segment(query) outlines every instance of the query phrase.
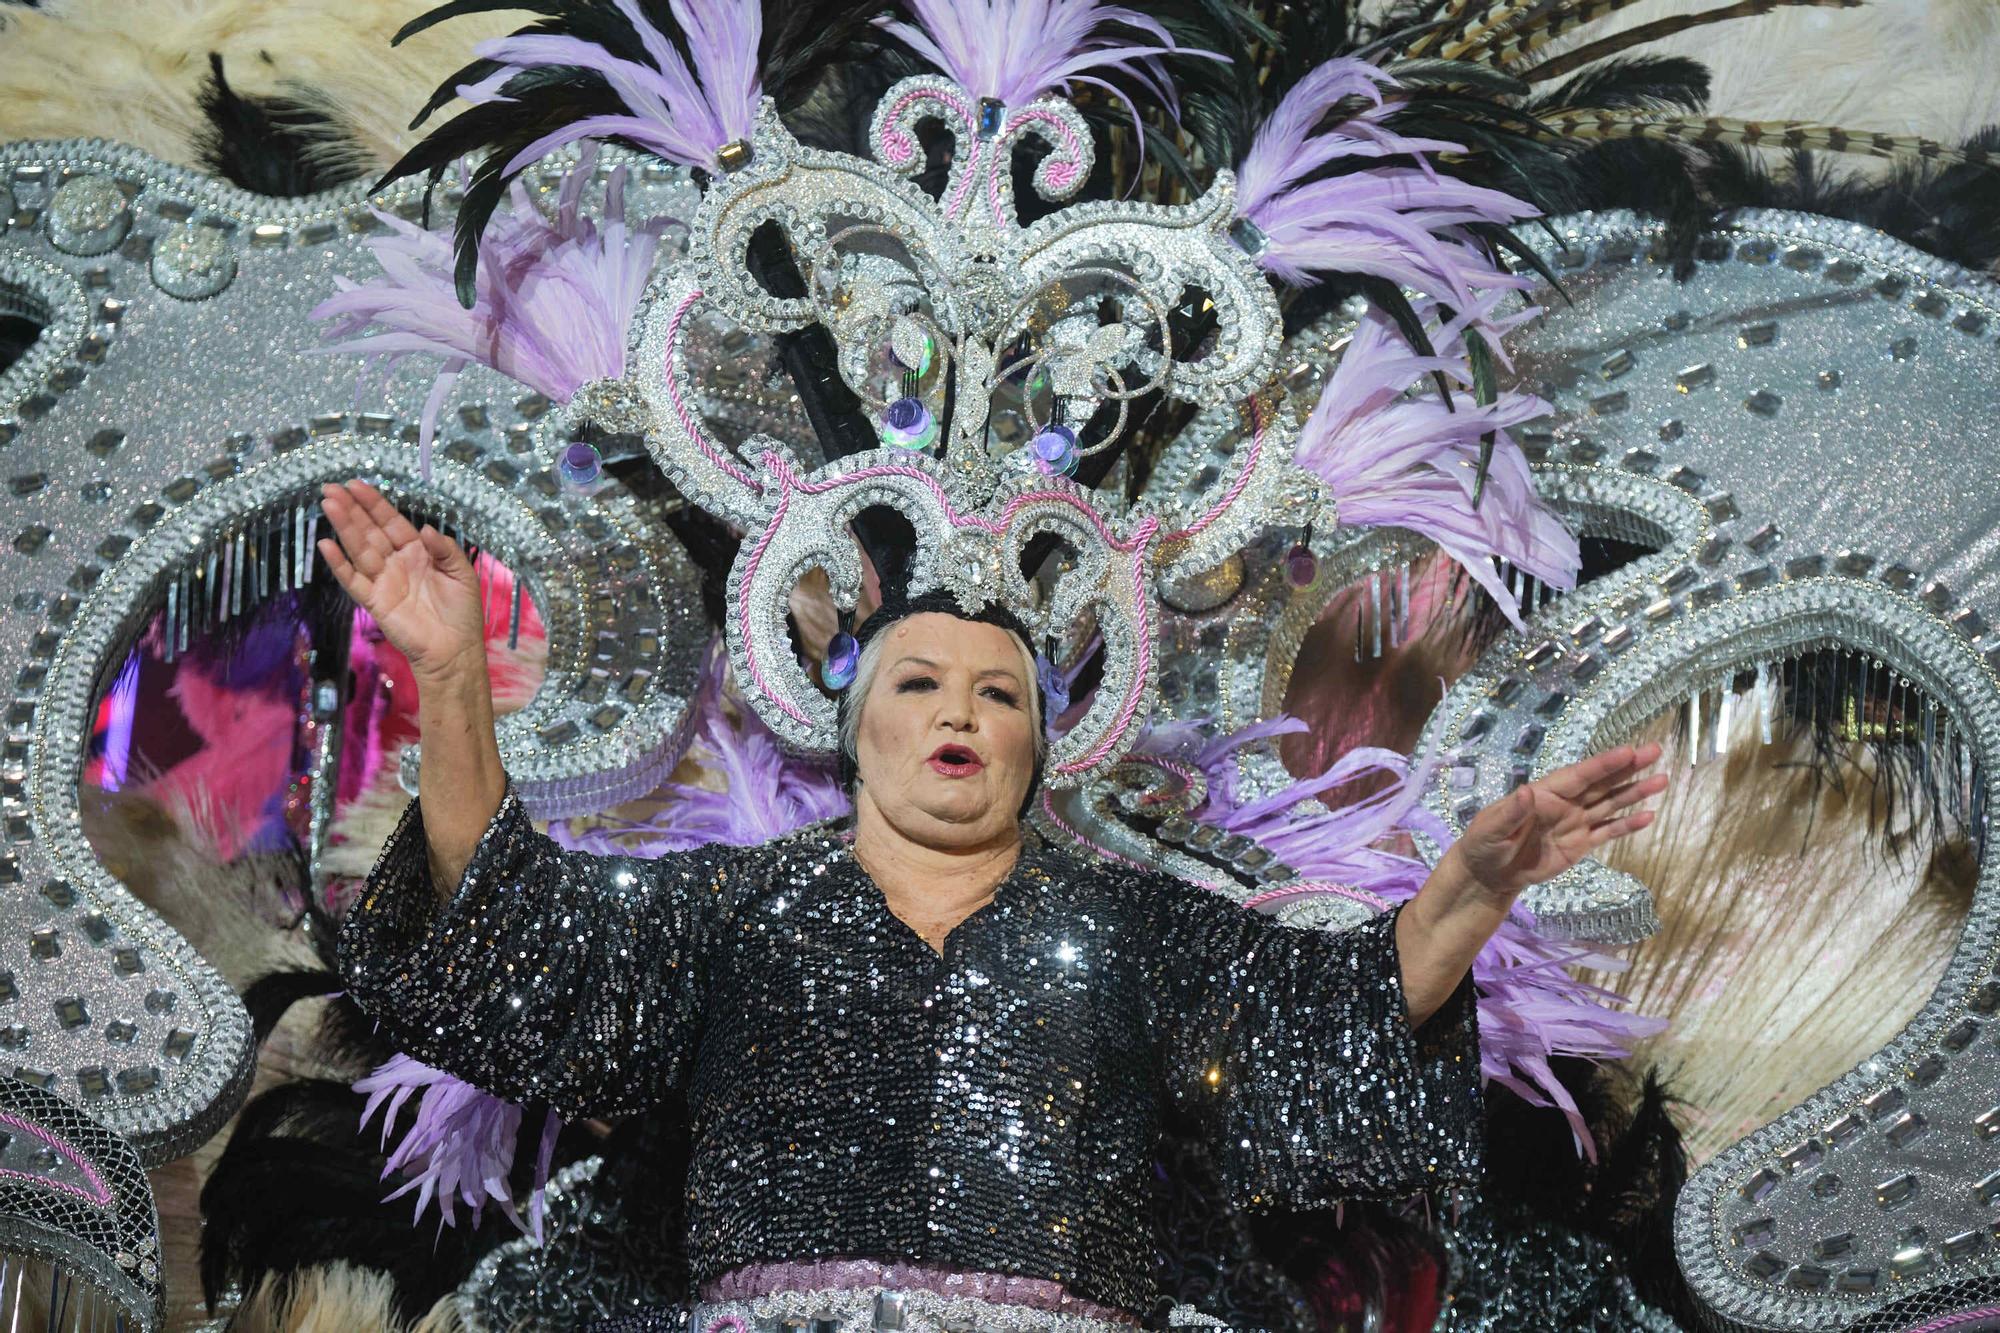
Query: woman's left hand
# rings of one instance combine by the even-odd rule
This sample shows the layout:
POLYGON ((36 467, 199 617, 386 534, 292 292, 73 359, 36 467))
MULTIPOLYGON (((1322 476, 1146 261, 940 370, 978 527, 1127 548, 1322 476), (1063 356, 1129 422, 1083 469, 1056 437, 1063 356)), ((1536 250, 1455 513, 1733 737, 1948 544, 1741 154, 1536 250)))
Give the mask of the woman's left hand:
POLYGON ((1661 746, 1649 741, 1641 746, 1621 745, 1553 771, 1481 809, 1447 852, 1467 889, 1503 911, 1527 887, 1554 878, 1609 841, 1646 826, 1655 817, 1652 809, 1624 812, 1667 786, 1666 774, 1641 775, 1659 759, 1661 746))
POLYGON ((1445 853, 1417 895, 1404 908, 1395 924, 1404 992, 1411 1023, 1420 1025, 1448 998, 1524 889, 1560 874, 1610 840, 1648 825, 1654 810, 1625 811, 1668 785, 1666 775, 1639 776, 1661 755, 1661 746, 1650 742, 1639 746, 1621 745, 1555 771, 1524 785, 1479 811, 1445 853))

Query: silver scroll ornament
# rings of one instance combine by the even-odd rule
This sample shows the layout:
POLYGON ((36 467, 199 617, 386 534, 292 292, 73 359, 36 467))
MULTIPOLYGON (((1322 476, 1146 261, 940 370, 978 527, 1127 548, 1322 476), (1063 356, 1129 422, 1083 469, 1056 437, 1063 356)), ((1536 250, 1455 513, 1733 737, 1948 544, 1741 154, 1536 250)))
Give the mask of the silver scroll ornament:
POLYGON ((728 630, 732 661, 758 713, 794 748, 832 750, 834 709, 794 658, 783 624, 793 583, 809 568, 823 568, 843 606, 859 595, 862 566, 843 525, 871 504, 900 510, 920 536, 911 588, 951 587, 968 605, 998 596, 1039 630, 1091 614, 1110 648, 1098 701, 1051 755, 1051 784, 1068 787, 1116 758, 1150 709, 1159 580, 1205 558, 1223 559, 1272 502, 1270 487, 1219 486, 1187 523, 1170 530, 1149 512, 1126 513, 1122 498, 1039 473, 992 416, 994 405, 1039 431, 1060 411, 1079 425, 1108 404, 1115 412, 1107 447, 1128 427, 1127 404, 1154 390, 1216 410, 1248 400, 1268 380, 1281 328, 1270 283, 1228 236, 1235 190, 1229 173, 1187 206, 1090 202, 1061 208, 1025 226, 1020 223, 1009 170, 1016 141, 1031 136, 1046 150, 1033 175, 1037 192, 1055 203, 1072 197, 1089 173, 1095 149, 1076 110, 1055 98, 993 111, 945 79, 921 75, 890 88, 872 122, 873 161, 799 146, 766 104, 745 166, 716 176, 694 220, 687 258, 656 277, 635 333, 634 383, 651 410, 647 446, 684 494, 748 533, 730 587, 728 630), (885 406, 885 372, 931 414, 956 404, 939 462, 923 447, 874 449, 826 465, 811 441, 755 435, 727 444, 699 410, 704 366, 688 353, 687 334, 705 319, 733 320, 760 336, 820 325, 832 335, 847 384, 872 411, 885 406), (804 295, 777 296, 753 277, 753 236, 771 224, 781 229, 803 279, 804 295), (1211 300, 1217 335, 1197 359, 1172 357, 1166 316, 1192 290, 1211 300), (949 177, 936 200, 907 179, 924 164, 914 133, 923 120, 937 121, 958 143, 949 177), (1030 584, 1013 571, 1027 540, 1049 533, 1071 556, 1053 585, 1030 584))
MULTIPOLYGON (((1542 252, 1561 275, 1569 301, 1544 295, 1545 315, 1521 337, 1517 377, 1556 407, 1544 430, 1523 438, 1541 491, 1581 533, 1638 542, 1653 552, 1545 607, 1523 634, 1508 634, 1452 688, 1425 730, 1451 757, 1428 801, 1454 825, 1514 786, 1617 742, 1675 701, 1777 656, 1818 647, 1851 647, 1885 664, 1939 704, 1935 725, 1957 731, 1987 774, 2000 759, 2000 529, 2000 488, 1993 484, 1991 425, 2000 415, 2000 288, 1858 225, 1796 214, 1745 212, 1703 244, 1693 277, 1678 283, 1667 270, 1656 225, 1618 214, 1560 219, 1542 252)), ((1936 1329, 2000 1295, 2000 974, 2000 885, 1985 862, 1954 954, 1932 997, 1888 1045, 1802 1104, 1708 1161, 1687 1184, 1676 1207, 1676 1253, 1714 1328, 1764 1331, 1936 1329)), ((1585 938, 1634 940, 1652 927, 1645 888, 1589 860, 1527 896, 1543 926, 1585 938)))
MULTIPOLYGON (((468 371, 447 408, 431 482, 418 480, 413 415, 425 392, 415 373, 391 381, 387 398, 409 413, 357 411, 354 363, 315 353, 320 334, 306 314, 336 276, 370 273, 368 199, 358 186, 296 201, 259 198, 123 148, 90 141, 0 147, 8 225, 0 233, 0 297, 45 327, 0 381, 0 557, 9 598, 0 605, 0 678, 10 681, 0 759, 0 1070, 77 1102, 157 1165, 205 1141, 233 1112, 251 1073, 250 1025, 232 988, 98 864, 80 830, 79 786, 98 686, 159 612, 175 647, 310 579, 320 484, 359 475, 491 551, 524 577, 549 630, 549 673, 531 703, 501 726, 503 759, 524 795, 543 817, 594 808, 653 787, 681 752, 701 639, 696 579, 656 512, 616 484, 587 497, 563 492, 548 467, 549 402, 483 370, 468 371)), ((687 195, 682 176, 646 172, 654 206, 687 195)), ((382 206, 413 214, 421 188, 413 183, 377 197, 382 206)), ((324 837, 331 782, 317 783, 314 846, 324 837)))

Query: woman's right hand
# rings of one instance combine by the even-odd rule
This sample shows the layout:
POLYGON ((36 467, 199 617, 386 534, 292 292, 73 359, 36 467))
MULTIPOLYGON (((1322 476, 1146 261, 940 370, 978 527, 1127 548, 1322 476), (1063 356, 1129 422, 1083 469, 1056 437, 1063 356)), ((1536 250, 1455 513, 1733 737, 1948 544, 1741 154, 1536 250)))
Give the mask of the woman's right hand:
POLYGON ((376 620, 389 642, 406 656, 419 680, 443 680, 484 666, 485 626, 477 574, 461 548, 428 524, 420 531, 371 485, 358 480, 322 486, 322 507, 339 540, 320 539, 318 548, 341 587, 376 620))

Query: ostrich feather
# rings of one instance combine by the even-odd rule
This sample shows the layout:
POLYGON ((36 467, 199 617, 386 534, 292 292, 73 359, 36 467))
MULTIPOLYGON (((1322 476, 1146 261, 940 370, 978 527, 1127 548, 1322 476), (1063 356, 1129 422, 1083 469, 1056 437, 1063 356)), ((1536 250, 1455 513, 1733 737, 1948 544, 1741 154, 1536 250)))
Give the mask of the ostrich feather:
POLYGON ((517 182, 511 211, 487 231, 479 258, 476 298, 468 309, 455 300, 452 245, 445 237, 379 210, 376 214, 390 234, 369 243, 383 274, 360 284, 337 277, 338 292, 314 308, 311 317, 330 323, 331 350, 364 357, 377 371, 386 371, 413 354, 438 355, 444 363, 423 410, 419 435, 423 475, 429 477, 430 449, 445 393, 463 367, 476 361, 564 403, 586 382, 624 373, 627 330, 650 274, 665 218, 630 226, 624 212, 625 168, 614 169, 606 188, 602 224, 584 215, 579 204, 595 163, 588 150, 563 180, 554 220, 545 219, 517 182))
POLYGON ((1065 92, 1078 82, 1104 87, 1131 107, 1131 99, 1113 80, 1135 83, 1171 111, 1178 111, 1178 98, 1161 58, 1170 54, 1220 60, 1218 53, 1179 46, 1164 23, 1132 8, 1089 0, 904 0, 916 23, 885 18, 882 27, 975 95, 994 98, 1011 107, 1028 103, 1047 91, 1065 92))
MULTIPOLYGON (((1512 624, 1524 628, 1518 606, 1491 564, 1497 556, 1556 588, 1573 587, 1581 555, 1575 538, 1538 497, 1524 455, 1505 432, 1548 411, 1546 403, 1527 395, 1503 392, 1493 403, 1455 405, 1409 390, 1433 374, 1470 382, 1459 352, 1468 315, 1440 324, 1432 338, 1443 354, 1429 358, 1412 353, 1383 314, 1370 310, 1356 330, 1298 438, 1293 461, 1324 480, 1343 524, 1404 527, 1430 538, 1496 599, 1512 624), (1480 503, 1473 503, 1474 479, 1485 436, 1494 439, 1480 503)), ((1534 312, 1494 321, 1489 305, 1479 313, 1503 331, 1534 312)))

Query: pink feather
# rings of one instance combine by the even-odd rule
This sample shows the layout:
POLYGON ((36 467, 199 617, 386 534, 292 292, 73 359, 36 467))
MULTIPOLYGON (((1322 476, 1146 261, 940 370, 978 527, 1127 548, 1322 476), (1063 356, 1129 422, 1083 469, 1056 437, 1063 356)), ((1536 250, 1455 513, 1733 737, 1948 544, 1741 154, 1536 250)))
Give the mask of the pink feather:
POLYGON ((1512 563, 1553 587, 1573 588, 1581 558, 1575 537, 1540 500, 1524 457, 1507 431, 1550 410, 1539 398, 1510 392, 1483 406, 1460 394, 1450 406, 1426 390, 1425 381, 1435 372, 1467 385, 1463 332, 1473 321, 1504 331, 1535 312, 1495 319, 1491 296, 1448 324, 1429 318, 1437 358, 1413 354, 1386 316, 1372 310, 1361 320, 1294 447, 1294 462, 1323 479, 1345 525, 1404 527, 1430 538, 1486 589, 1517 628, 1525 628, 1518 606, 1491 563, 1494 556, 1512 563), (1480 505, 1472 505, 1473 481, 1483 435, 1497 436, 1480 505))
POLYGON ((538 68, 578 68, 600 75, 624 104, 629 115, 590 117, 560 128, 518 153, 505 167, 510 174, 564 144, 588 137, 623 136, 670 160, 687 166, 710 168, 723 145, 752 136, 761 93, 757 53, 762 37, 762 9, 759 0, 670 0, 671 10, 693 58, 691 63, 645 16, 637 0, 613 0, 619 12, 635 30, 652 64, 620 58, 596 43, 565 35, 525 32, 480 43, 475 54, 499 64, 497 72, 460 90, 473 102, 503 100, 502 85, 519 73, 538 68))
POLYGON ((627 331, 650 274, 662 230, 676 223, 659 217, 633 228, 624 213, 625 168, 616 169, 607 184, 601 225, 581 212, 581 196, 594 168, 594 152, 588 150, 562 183, 554 222, 545 219, 520 183, 514 184, 510 211, 494 218, 481 245, 475 304, 466 310, 455 297, 451 238, 382 212, 376 215, 390 233, 369 243, 383 274, 361 284, 337 277, 338 292, 313 309, 312 318, 329 322, 330 351, 366 357, 370 370, 385 373, 413 354, 436 355, 444 362, 420 422, 420 449, 426 478, 436 420, 451 379, 470 363, 483 364, 564 403, 586 382, 624 374, 627 331))

